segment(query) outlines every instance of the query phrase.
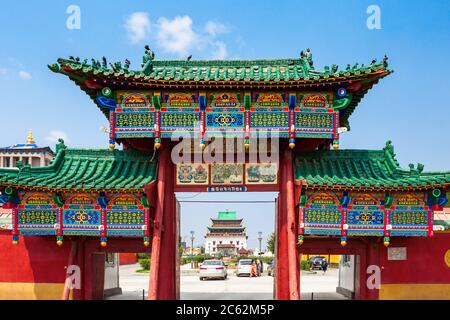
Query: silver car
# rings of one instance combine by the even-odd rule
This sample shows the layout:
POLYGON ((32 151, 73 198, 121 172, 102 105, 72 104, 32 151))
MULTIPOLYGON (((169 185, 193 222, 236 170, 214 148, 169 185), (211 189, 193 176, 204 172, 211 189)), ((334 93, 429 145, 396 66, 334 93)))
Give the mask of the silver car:
POLYGON ((199 277, 201 281, 205 279, 218 278, 224 280, 228 279, 227 278, 227 267, 222 260, 206 260, 200 265, 199 276, 199 277))
POLYGON ((253 260, 251 259, 240 259, 237 266, 236 273, 237 277, 239 277, 243 275, 247 275, 250 276, 251 274, 251 267, 253 260))

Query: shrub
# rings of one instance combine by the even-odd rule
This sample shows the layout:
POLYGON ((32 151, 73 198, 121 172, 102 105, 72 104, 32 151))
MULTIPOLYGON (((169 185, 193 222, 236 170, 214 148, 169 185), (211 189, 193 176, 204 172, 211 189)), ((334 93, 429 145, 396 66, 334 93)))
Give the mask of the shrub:
POLYGON ((310 269, 310 265, 309 261, 303 261, 302 259, 301 264, 301 270, 309 271, 310 269))
POLYGON ((143 271, 144 270, 150 270, 150 259, 146 258, 148 259, 139 259, 139 263, 141 266, 143 271))

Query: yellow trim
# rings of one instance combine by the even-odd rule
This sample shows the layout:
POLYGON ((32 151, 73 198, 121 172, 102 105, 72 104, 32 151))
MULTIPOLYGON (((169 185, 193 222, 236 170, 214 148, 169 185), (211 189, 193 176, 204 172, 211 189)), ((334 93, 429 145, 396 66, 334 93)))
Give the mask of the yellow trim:
POLYGON ((322 256, 326 257, 329 263, 339 264, 340 262, 340 255, 326 254, 302 254, 301 256, 301 260, 303 261, 307 261, 314 256, 322 256))
POLYGON ((448 284, 385 284, 381 285, 379 293, 379 299, 382 300, 450 300, 450 283, 448 284))
MULTIPOLYGON (((0 285, 0 300, 61 300, 62 295, 64 288, 64 283, 24 283, 18 282, 12 283, 2 282, 0 285)), ((72 300, 73 296, 72 291, 71 291, 69 299, 72 300)))

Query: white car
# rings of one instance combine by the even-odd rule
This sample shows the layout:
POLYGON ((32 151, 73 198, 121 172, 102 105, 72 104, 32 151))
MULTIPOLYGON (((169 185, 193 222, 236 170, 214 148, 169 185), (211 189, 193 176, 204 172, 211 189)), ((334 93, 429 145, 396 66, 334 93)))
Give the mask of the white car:
POLYGON ((200 265, 199 276, 199 277, 201 281, 205 279, 218 278, 224 280, 228 279, 227 278, 227 267, 222 260, 206 260, 200 265))
POLYGON ((236 273, 237 277, 239 277, 243 275, 247 275, 249 276, 251 275, 251 271, 252 259, 240 259, 237 266, 236 273))

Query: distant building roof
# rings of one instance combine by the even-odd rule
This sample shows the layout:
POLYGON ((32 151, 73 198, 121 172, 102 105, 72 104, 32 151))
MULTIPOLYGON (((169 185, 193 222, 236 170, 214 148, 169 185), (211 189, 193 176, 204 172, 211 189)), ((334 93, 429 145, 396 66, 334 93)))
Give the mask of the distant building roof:
POLYGON ((236 212, 227 210, 227 211, 222 212, 218 212, 218 220, 237 220, 236 216, 236 212))
POLYGON ((54 152, 48 146, 46 147, 39 147, 36 143, 33 136, 32 130, 30 129, 27 136, 27 140, 26 143, 21 143, 10 146, 0 147, 0 151, 24 150, 45 151, 52 153, 54 152))

